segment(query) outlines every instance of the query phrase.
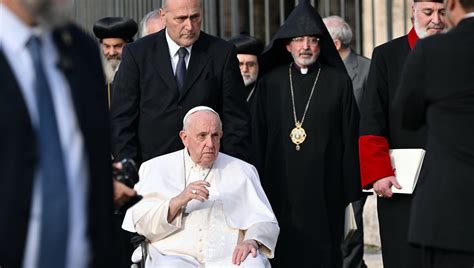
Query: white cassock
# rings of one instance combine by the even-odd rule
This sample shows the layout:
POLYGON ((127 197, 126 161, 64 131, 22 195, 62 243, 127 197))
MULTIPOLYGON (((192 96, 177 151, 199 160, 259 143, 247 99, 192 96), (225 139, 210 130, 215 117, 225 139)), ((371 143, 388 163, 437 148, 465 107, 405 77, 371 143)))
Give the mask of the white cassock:
MULTIPOLYGON (((144 197, 141 201, 127 211, 122 227, 126 230, 139 233, 150 241, 146 263, 146 267, 232 267, 232 254, 239 240, 253 239, 260 243, 258 256, 254 259, 250 253, 241 267, 270 267, 268 259, 273 257, 279 231, 279 226, 266 196, 261 186, 257 171, 252 165, 220 152, 211 169, 204 169, 195 164, 188 155, 187 150, 183 149, 172 153, 154 158, 143 163, 139 170, 140 180, 135 187, 136 191, 144 197), (209 182, 209 199, 203 202, 195 200, 190 201, 170 224, 167 220, 170 199, 182 192, 189 183, 204 179, 209 182)), ((139 247, 132 256, 134 261, 141 258, 141 252, 139 247)))

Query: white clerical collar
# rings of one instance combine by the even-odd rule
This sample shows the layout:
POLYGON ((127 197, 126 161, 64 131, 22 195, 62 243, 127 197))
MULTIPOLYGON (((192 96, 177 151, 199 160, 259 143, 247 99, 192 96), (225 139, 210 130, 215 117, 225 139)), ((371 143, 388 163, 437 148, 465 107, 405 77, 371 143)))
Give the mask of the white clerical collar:
POLYGON ((184 159, 184 163, 186 171, 187 174, 191 168, 194 171, 201 172, 201 171, 205 172, 209 171, 210 168, 205 168, 195 163, 191 158, 186 147, 183 150, 184 159))
POLYGON ((308 74, 310 67, 311 69, 313 65, 308 66, 304 67, 299 66, 299 65, 295 63, 293 64, 292 64, 294 69, 300 73, 300 74, 304 75, 308 74))

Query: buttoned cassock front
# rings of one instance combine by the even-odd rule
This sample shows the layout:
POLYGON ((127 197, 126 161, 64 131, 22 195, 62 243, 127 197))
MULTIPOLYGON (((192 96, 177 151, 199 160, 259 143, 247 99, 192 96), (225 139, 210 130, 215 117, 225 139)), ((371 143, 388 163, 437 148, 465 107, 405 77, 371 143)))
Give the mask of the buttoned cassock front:
POLYGON ((154 158, 142 164, 140 171, 140 181, 136 187, 137 192, 145 196, 143 200, 127 211, 123 226, 124 229, 144 235, 151 242, 147 264, 158 263, 160 256, 167 255, 182 256, 198 266, 227 265, 232 266, 232 253, 239 240, 253 239, 262 244, 259 249, 262 254, 269 258, 273 257, 279 230, 278 224, 268 201, 261 186, 256 170, 252 165, 227 155, 220 153, 211 169, 203 169, 193 163, 185 149, 169 154, 154 158), (170 224, 167 221, 170 199, 182 192, 187 184, 204 178, 210 183, 209 192, 209 199, 203 202, 192 199, 170 224))

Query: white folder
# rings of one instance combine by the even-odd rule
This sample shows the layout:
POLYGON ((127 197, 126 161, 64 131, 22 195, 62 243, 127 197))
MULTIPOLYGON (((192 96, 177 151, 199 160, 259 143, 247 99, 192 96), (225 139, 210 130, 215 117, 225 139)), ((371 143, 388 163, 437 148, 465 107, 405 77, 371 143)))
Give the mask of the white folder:
POLYGON ((395 193, 408 194, 412 194, 416 186, 425 155, 425 150, 421 149, 393 149, 389 151, 392 166, 394 169, 395 176, 397 180, 402 187, 402 189, 398 189, 392 186, 392 192, 395 193))
MULTIPOLYGON (((425 149, 391 149, 389 151, 392 168, 394 169, 395 176, 397 180, 402 187, 402 189, 398 189, 392 185, 391 189, 393 193, 404 194, 412 194, 416 186, 419 175, 423 162, 425 154, 425 149)), ((373 192, 373 188, 369 190, 362 190, 365 192, 373 192)))

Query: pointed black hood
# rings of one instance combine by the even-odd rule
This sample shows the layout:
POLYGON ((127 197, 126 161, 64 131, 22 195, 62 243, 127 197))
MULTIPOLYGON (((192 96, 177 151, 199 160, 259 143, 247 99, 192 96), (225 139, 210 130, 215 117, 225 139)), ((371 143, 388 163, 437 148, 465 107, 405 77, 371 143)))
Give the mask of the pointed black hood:
POLYGON ((320 16, 313 6, 311 6, 307 0, 301 0, 299 4, 289 15, 285 22, 276 33, 270 43, 259 58, 260 70, 260 74, 266 73, 270 70, 283 64, 288 64, 294 60, 291 55, 287 50, 285 46, 286 41, 294 37, 312 35, 317 35, 320 39, 320 54, 318 58, 320 62, 337 68, 346 73, 344 65, 335 47, 332 39, 320 16))

